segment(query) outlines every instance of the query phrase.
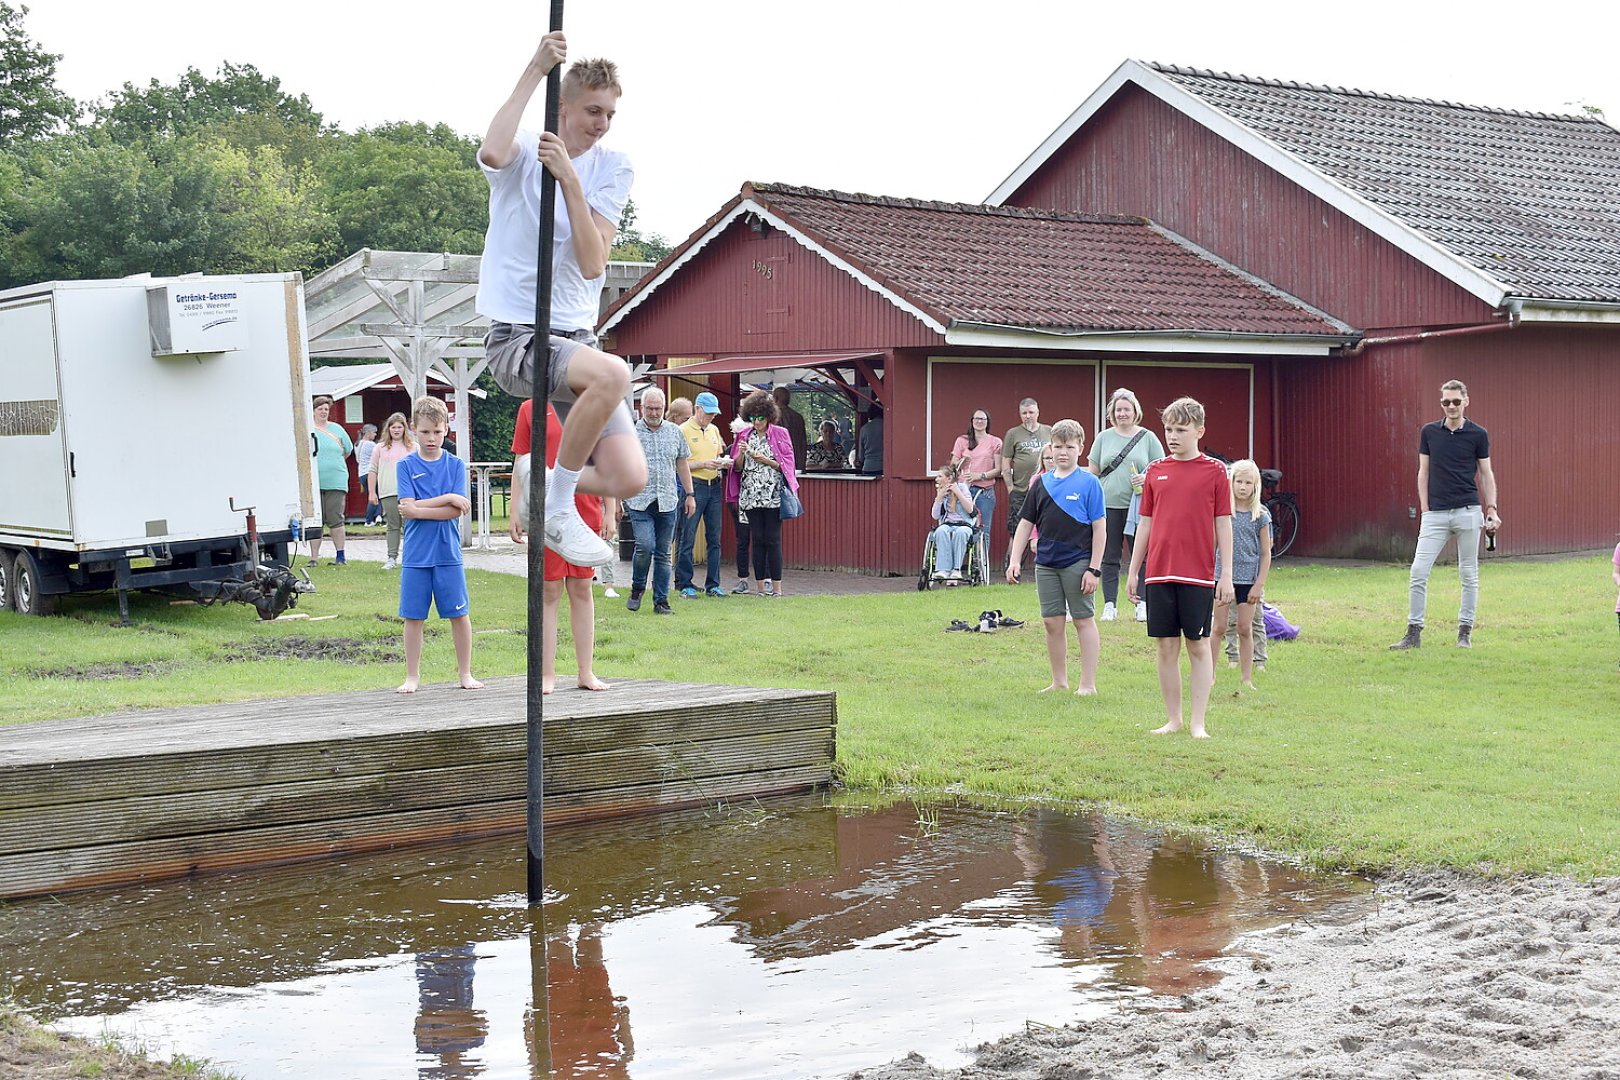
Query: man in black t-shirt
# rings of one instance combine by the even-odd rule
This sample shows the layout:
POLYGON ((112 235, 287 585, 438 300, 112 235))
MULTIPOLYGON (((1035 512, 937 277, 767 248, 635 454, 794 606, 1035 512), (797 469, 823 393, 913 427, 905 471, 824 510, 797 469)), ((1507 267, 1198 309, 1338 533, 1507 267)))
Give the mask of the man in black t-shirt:
POLYGON ((1481 528, 1493 533, 1502 525, 1497 510, 1497 489, 1491 465, 1488 432, 1464 416, 1469 401, 1465 384, 1454 379, 1443 384, 1440 397, 1445 419, 1425 424, 1420 437, 1417 484, 1422 523, 1410 576, 1409 624, 1405 636, 1390 649, 1419 648, 1425 619, 1427 582, 1434 563, 1451 537, 1456 536, 1462 589, 1457 642, 1458 647, 1470 648, 1479 584, 1478 547, 1481 528))

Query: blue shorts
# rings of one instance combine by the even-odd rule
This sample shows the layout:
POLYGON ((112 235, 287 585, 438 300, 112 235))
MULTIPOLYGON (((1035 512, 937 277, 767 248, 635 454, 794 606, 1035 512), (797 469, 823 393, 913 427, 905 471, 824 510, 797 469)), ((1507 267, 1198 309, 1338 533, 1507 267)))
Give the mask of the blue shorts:
POLYGON ((436 608, 440 618, 466 617, 471 613, 463 566, 458 564, 429 567, 405 567, 401 568, 399 614, 401 618, 411 620, 426 620, 431 602, 436 608))

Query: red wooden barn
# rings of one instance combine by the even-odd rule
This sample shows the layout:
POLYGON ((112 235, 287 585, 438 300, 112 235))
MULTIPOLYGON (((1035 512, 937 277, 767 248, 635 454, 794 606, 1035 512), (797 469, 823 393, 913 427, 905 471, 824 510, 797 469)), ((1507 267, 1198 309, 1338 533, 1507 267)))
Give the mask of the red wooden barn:
POLYGON ((608 312, 614 348, 734 391, 737 378, 829 383, 851 401, 870 396, 886 409, 884 478, 808 477, 805 519, 784 535, 790 563, 904 573, 916 567, 927 522, 931 467, 942 461, 973 407, 990 410, 996 434, 1015 424, 1018 399, 1039 398, 1044 422, 1071 415, 1093 432, 1108 390, 1129 385, 1151 413, 1184 392, 1200 398, 1211 414, 1206 447, 1282 469, 1304 508, 1299 552, 1410 557, 1418 427, 1438 415, 1438 385, 1452 377, 1470 384, 1471 416, 1491 429, 1507 552, 1563 551, 1611 544, 1620 518, 1612 477, 1620 473, 1620 444, 1605 411, 1591 424, 1568 416, 1582 402, 1620 400, 1620 134, 1597 119, 1513 112, 1126 62, 979 207, 749 185, 608 312))

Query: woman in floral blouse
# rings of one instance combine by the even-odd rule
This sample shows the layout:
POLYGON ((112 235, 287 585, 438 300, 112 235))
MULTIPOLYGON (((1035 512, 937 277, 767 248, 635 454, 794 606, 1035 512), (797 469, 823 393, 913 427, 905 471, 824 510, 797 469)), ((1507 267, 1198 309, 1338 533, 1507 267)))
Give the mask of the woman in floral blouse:
POLYGON ((755 596, 783 596, 780 504, 784 487, 797 493, 796 464, 788 431, 776 423, 780 413, 769 392, 757 391, 744 399, 738 414, 749 425, 739 431, 729 453, 735 463, 727 480, 727 499, 737 503, 740 515, 747 518, 755 581, 755 596))

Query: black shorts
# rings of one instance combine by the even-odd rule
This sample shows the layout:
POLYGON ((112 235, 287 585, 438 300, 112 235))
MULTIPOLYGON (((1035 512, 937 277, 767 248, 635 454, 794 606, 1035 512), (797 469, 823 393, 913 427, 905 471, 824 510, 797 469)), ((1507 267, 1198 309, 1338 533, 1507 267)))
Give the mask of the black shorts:
POLYGON ((1215 591, 1213 587, 1169 582, 1150 583, 1146 585, 1147 617, 1147 633, 1152 638, 1184 637, 1190 640, 1198 640, 1210 637, 1215 591))
POLYGON ((1253 586, 1252 584, 1234 584, 1235 603, 1241 605, 1249 602, 1249 596, 1253 586))

